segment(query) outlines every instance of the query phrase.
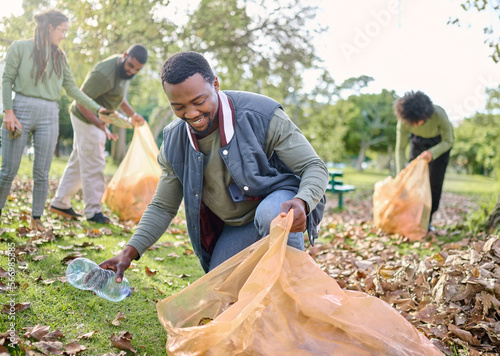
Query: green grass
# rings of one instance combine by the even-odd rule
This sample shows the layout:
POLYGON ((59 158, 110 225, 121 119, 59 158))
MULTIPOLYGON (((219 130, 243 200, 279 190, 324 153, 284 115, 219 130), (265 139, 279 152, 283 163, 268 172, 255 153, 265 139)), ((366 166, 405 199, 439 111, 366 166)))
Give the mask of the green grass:
MULTIPOLYGON (((204 275, 198 260, 194 255, 189 253, 192 248, 183 223, 171 226, 180 230, 178 234, 164 234, 155 246, 130 268, 125 275, 135 290, 130 297, 119 303, 114 303, 100 298, 87 291, 81 291, 57 279, 64 276, 66 267, 64 260, 68 255, 79 253, 92 260, 100 262, 119 253, 134 231, 134 226, 115 225, 111 227, 93 224, 83 220, 76 222, 59 221, 55 214, 48 214, 42 218, 45 224, 53 227, 54 241, 42 241, 33 234, 23 235, 20 228, 28 226, 29 220, 31 195, 23 192, 9 199, 1 217, 0 238, 0 251, 7 251, 11 243, 16 247, 16 277, 17 289, 12 293, 16 303, 32 303, 30 308, 15 315, 15 320, 0 317, 0 331, 4 332, 9 329, 11 320, 18 335, 23 335, 26 328, 40 324, 50 326, 51 331, 58 329, 64 334, 63 345, 86 333, 97 331, 91 338, 77 341, 88 349, 82 355, 98 355, 120 352, 111 346, 110 334, 128 331, 133 335, 132 346, 141 355, 165 355, 166 333, 159 322, 155 306, 158 301, 183 290, 186 286, 204 275), (110 323, 120 311, 127 317, 117 327, 110 323), (145 275, 145 267, 158 272, 152 276, 145 275), (38 261, 38 256, 47 256, 38 261)), ((483 196, 499 190, 498 181, 484 177, 447 174, 445 182, 445 190, 460 193, 465 193, 483 196)), ((356 185, 356 194, 360 194, 360 198, 369 199, 374 184, 387 176, 388 172, 365 171, 361 173, 347 167, 344 171, 344 183, 356 185)), ((54 158, 50 172, 51 179, 59 179, 63 172, 68 158, 54 158)), ((31 177, 32 163, 24 156, 18 176, 22 179, 31 177)), ((6 292, 0 292, 0 305, 7 305, 11 297, 6 292)), ((105 173, 109 178, 116 170, 116 166, 108 162, 105 173)), ((18 347, 10 350, 11 355, 25 355, 18 347)), ((0 267, 7 269, 7 259, 1 256, 0 267)), ((74 207, 81 208, 83 203, 77 198, 74 207)), ((414 252, 410 244, 402 247, 414 252)), ((0 278, 0 282, 7 283, 6 278, 0 278)), ((115 215, 111 215, 114 220, 119 221, 115 215)), ((418 251, 427 254, 433 251, 418 251)))
MULTIPOLYGON (((130 227, 122 225, 106 226, 81 220, 76 222, 60 221, 57 215, 46 212, 43 218, 44 225, 53 227, 54 241, 45 241, 32 232, 23 237, 22 228, 29 226, 31 194, 21 193, 12 194, 2 212, 0 232, 0 251, 7 251, 10 246, 16 246, 16 289, 13 293, 0 292, 0 307, 7 306, 12 295, 16 303, 32 303, 30 308, 16 314, 14 321, 5 316, 0 317, 0 330, 5 333, 10 327, 10 322, 14 322, 14 329, 22 336, 26 332, 25 328, 40 324, 50 326, 50 331, 60 330, 65 337, 59 340, 65 344, 88 332, 97 331, 89 340, 76 340, 87 348, 83 355, 102 355, 106 353, 120 353, 118 349, 112 347, 110 337, 113 333, 117 334, 121 331, 128 331, 133 335, 132 346, 141 355, 165 355, 166 334, 158 319, 155 305, 159 301, 182 290, 204 274, 197 257, 190 253, 192 249, 184 225, 171 225, 180 233, 172 234, 165 233, 157 243, 156 248, 150 250, 125 273, 133 289, 132 295, 121 302, 114 303, 98 297, 91 292, 77 289, 58 279, 65 275, 66 266, 64 259, 69 255, 80 254, 99 263, 119 253, 134 231, 135 226, 130 227), (120 311, 127 317, 117 327, 110 323, 120 311), (146 267, 157 272, 152 277, 145 273, 146 267), (39 261, 37 256, 46 256, 39 261)), ((63 173, 67 158, 54 158, 50 173, 51 178, 58 179, 63 173)), ((31 177, 32 162, 23 157, 18 176, 22 180, 31 177)), ((3 255, 0 259, 0 267, 8 270, 8 261, 3 255)), ((117 167, 109 163, 105 174, 112 175, 117 167)), ((9 349, 11 355, 24 355, 20 348, 9 349)), ((105 212, 118 222, 118 217, 105 208, 105 212)), ((82 207, 83 203, 78 198, 74 203, 76 207, 82 207)), ((0 282, 7 284, 7 278, 0 278, 0 282)))
MULTIPOLYGON (((51 167, 49 173, 49 179, 57 179, 61 178, 67 163, 69 157, 54 157, 52 161, 51 167)), ((19 168, 17 176, 20 178, 27 178, 31 179, 33 175, 32 176, 33 162, 27 156, 23 156, 21 162, 20 168, 19 168)), ((105 171, 105 175, 112 176, 117 170, 118 166, 114 164, 111 158, 107 156, 105 171)), ((0 154, 0 162, 1 164, 2 158, 0 154)))
MULTIPOLYGON (((66 344, 70 340, 89 332, 98 331, 91 339, 79 341, 88 349, 84 355, 100 355, 117 350, 111 347, 110 336, 121 331, 129 331, 133 336, 132 345, 140 354, 157 355, 165 355, 166 334, 159 322, 155 306, 156 302, 183 289, 204 274, 196 257, 192 254, 188 255, 185 251, 191 248, 186 234, 177 236, 165 234, 157 244, 158 248, 149 251, 125 273, 134 291, 130 297, 119 303, 115 303, 96 297, 92 292, 79 290, 58 280, 65 272, 64 258, 75 253, 84 253, 86 258, 99 262, 111 257, 121 251, 121 245, 130 238, 131 234, 118 227, 112 227, 108 235, 104 234, 98 237, 90 237, 92 234, 106 232, 106 228, 85 222, 78 223, 50 221, 53 217, 48 217, 49 222, 54 226, 55 241, 34 245, 30 244, 30 236, 19 236, 13 228, 26 224, 11 222, 9 231, 2 234, 0 238, 0 249, 6 251, 10 243, 20 250, 32 245, 37 250, 16 256, 17 265, 15 278, 18 288, 13 294, 16 303, 31 302, 31 308, 17 314, 15 318, 15 328, 22 336, 24 328, 40 324, 50 326, 52 331, 58 329, 66 336, 62 341, 66 344), (110 323, 119 312, 123 312, 126 317, 121 326, 115 326, 110 323), (145 275, 145 267, 158 272, 152 276, 145 275), (35 256, 47 256, 39 261, 34 260, 35 256), (171 247, 160 246, 166 242, 171 242, 171 247), (94 245, 86 247, 77 247, 85 243, 94 245), (166 257, 174 252, 178 257, 166 257), (159 262, 154 258, 164 258, 159 262), (25 263, 28 268, 20 268, 25 263)), ((0 318, 0 330, 8 330, 9 326, 7 318, 0 318)), ((3 292, 0 296, 0 305, 8 305, 9 297, 3 292)), ((7 269, 6 262, 3 258, 0 267, 7 269)))
MULTIPOLYGON (((465 195, 471 195, 480 196, 484 198, 492 196, 496 199, 500 191, 500 179, 486 177, 479 175, 470 175, 458 174, 448 170, 445 176, 443 191, 465 195)), ((357 190, 361 191, 368 190, 373 190, 374 184, 379 181, 384 179, 389 175, 389 171, 378 171, 371 169, 366 170, 362 172, 358 172, 353 168, 347 167, 344 171, 344 175, 343 180, 345 184, 350 184, 355 185, 357 190)))

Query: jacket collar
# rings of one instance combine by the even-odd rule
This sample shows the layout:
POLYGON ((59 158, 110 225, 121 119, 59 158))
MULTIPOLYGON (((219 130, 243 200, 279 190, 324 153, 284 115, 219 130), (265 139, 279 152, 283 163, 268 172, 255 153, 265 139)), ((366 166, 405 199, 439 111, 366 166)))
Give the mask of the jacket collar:
MULTIPOLYGON (((226 146, 230 142, 234 135, 235 119, 234 109, 231 101, 227 95, 222 91, 219 90, 218 94, 219 108, 218 112, 219 130, 220 135, 221 139, 221 143, 222 147, 226 146)), ((198 141, 195 133, 191 130, 189 125, 186 123, 186 128, 191 145, 195 150, 199 151, 198 141)))

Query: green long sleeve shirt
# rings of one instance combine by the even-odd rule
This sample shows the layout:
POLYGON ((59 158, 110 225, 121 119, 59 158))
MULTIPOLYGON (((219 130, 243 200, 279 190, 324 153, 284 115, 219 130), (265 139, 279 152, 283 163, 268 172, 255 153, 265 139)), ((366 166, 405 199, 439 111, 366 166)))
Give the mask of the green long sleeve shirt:
MULTIPOLYGON (((120 78, 118 74, 118 63, 119 55, 113 55, 95 65, 88 74, 82 85, 82 90, 91 98, 103 107, 109 110, 117 110, 125 97, 129 88, 130 80, 126 79, 120 78)), ((75 100, 70 107, 70 111, 77 117, 84 122, 88 122, 84 115, 78 109, 75 100)))
POLYGON ((58 101, 61 96, 61 89, 64 88, 67 94, 93 112, 97 112, 100 106, 82 92, 80 90, 75 83, 66 59, 63 59, 65 63, 62 74, 59 78, 56 73, 52 72, 53 64, 52 58, 50 59, 44 80, 39 80, 35 86, 35 71, 32 71, 34 65, 32 55, 34 44, 32 40, 23 40, 21 41, 15 41, 8 50, 5 61, 5 66, 2 78, 2 90, 3 110, 13 109, 12 91, 30 97, 39 98, 50 101, 58 101))
MULTIPOLYGON (((306 202, 308 211, 312 211, 324 194, 329 179, 328 170, 305 137, 282 110, 278 109, 271 120, 265 148, 268 158, 274 153, 296 174, 302 178, 296 197, 306 202)), ((252 222, 259 202, 246 202, 234 203, 228 191, 228 187, 232 179, 218 152, 221 147, 220 134, 218 129, 210 135, 197 141, 201 150, 205 155, 204 181, 202 195, 204 203, 220 218, 228 225, 239 226, 252 222)), ((141 255, 161 237, 177 213, 183 197, 183 187, 166 158, 164 148, 162 144, 158 157, 162 171, 155 195, 142 217, 137 230, 128 243, 136 249, 141 255)))
POLYGON ((432 138, 441 135, 441 142, 429 149, 432 155, 432 160, 436 159, 451 148, 453 144, 453 128, 444 109, 434 104, 435 112, 425 123, 420 126, 412 126, 399 119, 397 125, 396 152, 396 168, 397 172, 402 170, 407 160, 406 157, 406 147, 408 146, 410 133, 423 138, 432 138))

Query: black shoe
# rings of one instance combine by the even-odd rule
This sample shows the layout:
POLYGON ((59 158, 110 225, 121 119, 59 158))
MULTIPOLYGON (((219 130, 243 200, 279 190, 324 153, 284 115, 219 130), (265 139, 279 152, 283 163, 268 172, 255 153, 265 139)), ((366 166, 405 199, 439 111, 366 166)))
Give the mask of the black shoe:
POLYGON ((50 204, 49 210, 50 212, 55 213, 64 217, 71 219, 76 219, 82 216, 82 215, 75 212, 72 207, 71 207, 67 209, 63 209, 57 208, 51 205, 50 204))
POLYGON ((104 215, 103 214, 102 212, 98 212, 100 213, 95 213, 95 214, 92 218, 88 218, 87 220, 102 224, 108 224, 110 223, 110 219, 104 215))

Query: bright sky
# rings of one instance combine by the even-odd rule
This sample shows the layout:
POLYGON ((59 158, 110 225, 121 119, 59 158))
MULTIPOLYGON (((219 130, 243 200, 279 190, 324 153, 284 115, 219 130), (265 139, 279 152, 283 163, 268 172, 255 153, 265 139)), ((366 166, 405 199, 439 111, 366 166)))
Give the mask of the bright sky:
MULTIPOLYGON (((484 109, 484 88, 489 87, 498 87, 500 83, 500 64, 496 65, 489 57, 490 50, 484 42, 483 26, 493 24, 499 28, 499 17, 489 13, 467 13, 461 10, 459 0, 310 0, 311 5, 316 3, 322 8, 317 19, 320 24, 329 26, 329 31, 314 42, 320 56, 324 61, 324 65, 338 84, 348 78, 367 74, 375 79, 368 89, 369 92, 380 92, 382 88, 395 90, 398 96, 409 90, 422 90, 430 96, 434 103, 442 106, 454 122, 484 109), (449 17, 459 16, 467 26, 458 27, 447 24, 449 17)), ((21 1, 0 0, 0 8, 4 14, 21 12, 21 1)), ((187 8, 194 9, 199 0, 172 0, 172 3, 182 9, 187 8)), ((309 73, 307 78, 313 77, 309 73)))
POLYGON ((329 32, 317 42, 317 49, 334 79, 339 83, 348 78, 367 74, 375 79, 369 88, 372 92, 380 92, 383 88, 395 90, 398 96, 409 90, 420 90, 428 94, 434 103, 442 106, 454 122, 484 108, 484 87, 497 87, 500 83, 500 64, 495 64, 489 56, 491 49, 484 43, 483 26, 491 24, 498 26, 499 22, 498 16, 490 13, 467 13, 460 8, 458 0, 355 0, 351 1, 331 0, 321 0, 324 11, 320 14, 319 21, 330 26, 329 32), (448 18, 456 14, 472 26, 458 26, 447 25, 448 18))

